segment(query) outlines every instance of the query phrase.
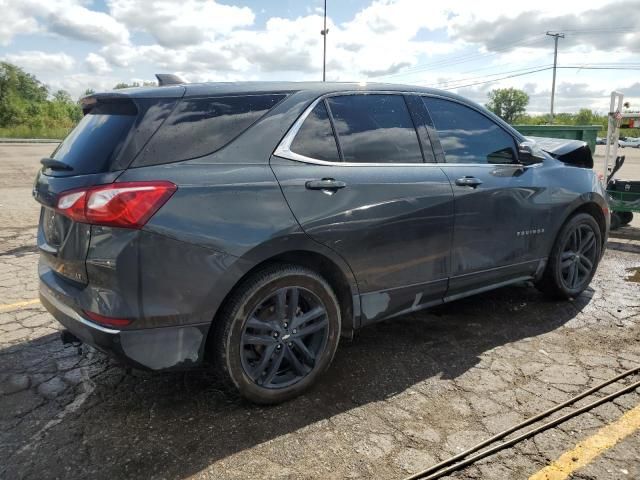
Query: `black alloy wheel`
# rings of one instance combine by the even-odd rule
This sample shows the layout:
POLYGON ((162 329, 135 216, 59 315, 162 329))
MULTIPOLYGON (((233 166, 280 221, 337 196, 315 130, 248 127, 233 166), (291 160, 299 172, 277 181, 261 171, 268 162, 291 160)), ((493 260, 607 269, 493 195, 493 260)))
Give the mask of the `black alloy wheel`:
POLYGON ((560 268, 562 281, 567 288, 573 290, 579 289, 585 282, 591 279, 597 260, 598 250, 596 234, 591 225, 584 223, 576 226, 566 238, 564 248, 561 257, 561 261, 560 268))
POLYGON ((334 291, 327 281, 316 272, 300 266, 285 264, 275 264, 254 273, 240 283, 226 302, 209 336, 208 348, 222 379, 227 386, 238 391, 244 397, 253 402, 263 404, 274 404, 293 398, 308 389, 329 366, 336 352, 341 330, 341 310, 334 291))
POLYGON ((326 310, 319 298, 310 291, 300 287, 294 286, 280 289, 264 298, 247 319, 241 339, 241 360, 244 371, 256 384, 265 388, 282 388, 296 383, 309 374, 315 366, 319 354, 324 350, 328 337, 329 324, 326 310))
POLYGON ((546 266, 541 278, 536 282, 536 286, 543 292, 553 298, 560 299, 567 299, 576 297, 586 289, 594 275, 601 256, 602 248, 602 233, 599 225, 592 215, 585 213, 578 213, 567 220, 560 230, 547 260, 546 266))

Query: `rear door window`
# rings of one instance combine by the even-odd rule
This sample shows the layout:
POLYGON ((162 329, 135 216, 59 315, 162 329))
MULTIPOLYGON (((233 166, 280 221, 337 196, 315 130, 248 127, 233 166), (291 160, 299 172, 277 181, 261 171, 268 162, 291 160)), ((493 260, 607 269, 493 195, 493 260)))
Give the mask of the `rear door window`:
POLYGON ((492 120, 478 112, 468 107, 452 101, 428 97, 422 97, 436 128, 445 157, 447 163, 507 164, 517 162, 514 138, 492 120))
POLYGON ((109 103, 98 103, 82 119, 76 127, 64 140, 53 153, 52 158, 59 160, 70 166, 73 170, 64 172, 64 175, 80 175, 107 172, 125 144, 138 113, 136 106, 130 101, 109 103))
POLYGON ((343 156, 344 162, 367 163, 422 163, 423 159, 417 134, 404 99, 402 95, 372 94, 336 96, 327 99, 343 156))
POLYGON ((183 99, 177 106, 135 162, 133 166, 155 165, 200 157, 214 152, 222 148, 242 133, 284 98, 286 94, 261 94, 253 95, 231 96, 183 99))
POLYGON ((335 138, 329 117, 324 102, 321 100, 307 117, 295 137, 289 149, 293 152, 313 159, 336 162, 340 161, 339 155, 335 138))

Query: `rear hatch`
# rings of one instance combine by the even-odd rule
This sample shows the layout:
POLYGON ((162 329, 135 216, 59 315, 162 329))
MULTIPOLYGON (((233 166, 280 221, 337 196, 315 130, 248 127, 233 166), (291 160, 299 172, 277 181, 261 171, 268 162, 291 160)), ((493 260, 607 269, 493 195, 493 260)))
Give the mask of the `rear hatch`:
POLYGON ((126 93, 101 94, 83 98, 82 103, 84 115, 78 125, 55 150, 50 157, 42 160, 43 167, 37 175, 33 190, 34 198, 42 204, 37 239, 42 261, 60 275, 79 284, 87 284, 87 272, 85 262, 91 237, 91 225, 73 220, 67 215, 62 215, 56 207, 61 194, 73 190, 113 183, 130 164, 166 118, 184 92, 183 87, 171 89, 173 98, 156 94, 147 99, 126 93))

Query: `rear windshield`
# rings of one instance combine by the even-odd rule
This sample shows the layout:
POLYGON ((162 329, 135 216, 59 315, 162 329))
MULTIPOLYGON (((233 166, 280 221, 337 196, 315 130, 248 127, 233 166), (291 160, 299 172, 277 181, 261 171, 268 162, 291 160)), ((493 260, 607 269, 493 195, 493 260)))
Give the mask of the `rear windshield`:
POLYGON ((134 104, 130 102, 120 102, 116 103, 98 103, 90 112, 85 115, 76 127, 64 140, 53 153, 52 158, 59 160, 72 167, 73 170, 66 172, 66 175, 78 175, 107 172, 123 147, 137 116, 137 110, 134 104))
POLYGON ((134 162, 133 166, 155 165, 200 157, 214 152, 222 148, 246 130, 284 98, 286 94, 266 94, 197 98, 189 98, 181 100, 169 117, 134 162))

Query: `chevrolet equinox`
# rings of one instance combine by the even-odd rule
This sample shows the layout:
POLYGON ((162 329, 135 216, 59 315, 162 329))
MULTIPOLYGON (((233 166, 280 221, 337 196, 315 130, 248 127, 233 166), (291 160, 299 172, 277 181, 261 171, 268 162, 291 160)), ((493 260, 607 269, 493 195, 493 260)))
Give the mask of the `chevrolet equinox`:
POLYGON ((210 360, 227 384, 254 403, 278 403, 307 390, 330 365, 340 338, 368 324, 517 282, 528 281, 555 298, 576 297, 589 285, 603 252, 610 221, 605 193, 592 168, 592 154, 584 142, 526 138, 483 107, 451 93, 418 87, 351 83, 246 83, 168 84, 93 94, 82 99, 83 120, 42 164, 32 194, 42 206, 37 239, 40 254, 39 271, 41 302, 75 340, 90 344, 134 367, 155 370, 189 368, 210 360))

